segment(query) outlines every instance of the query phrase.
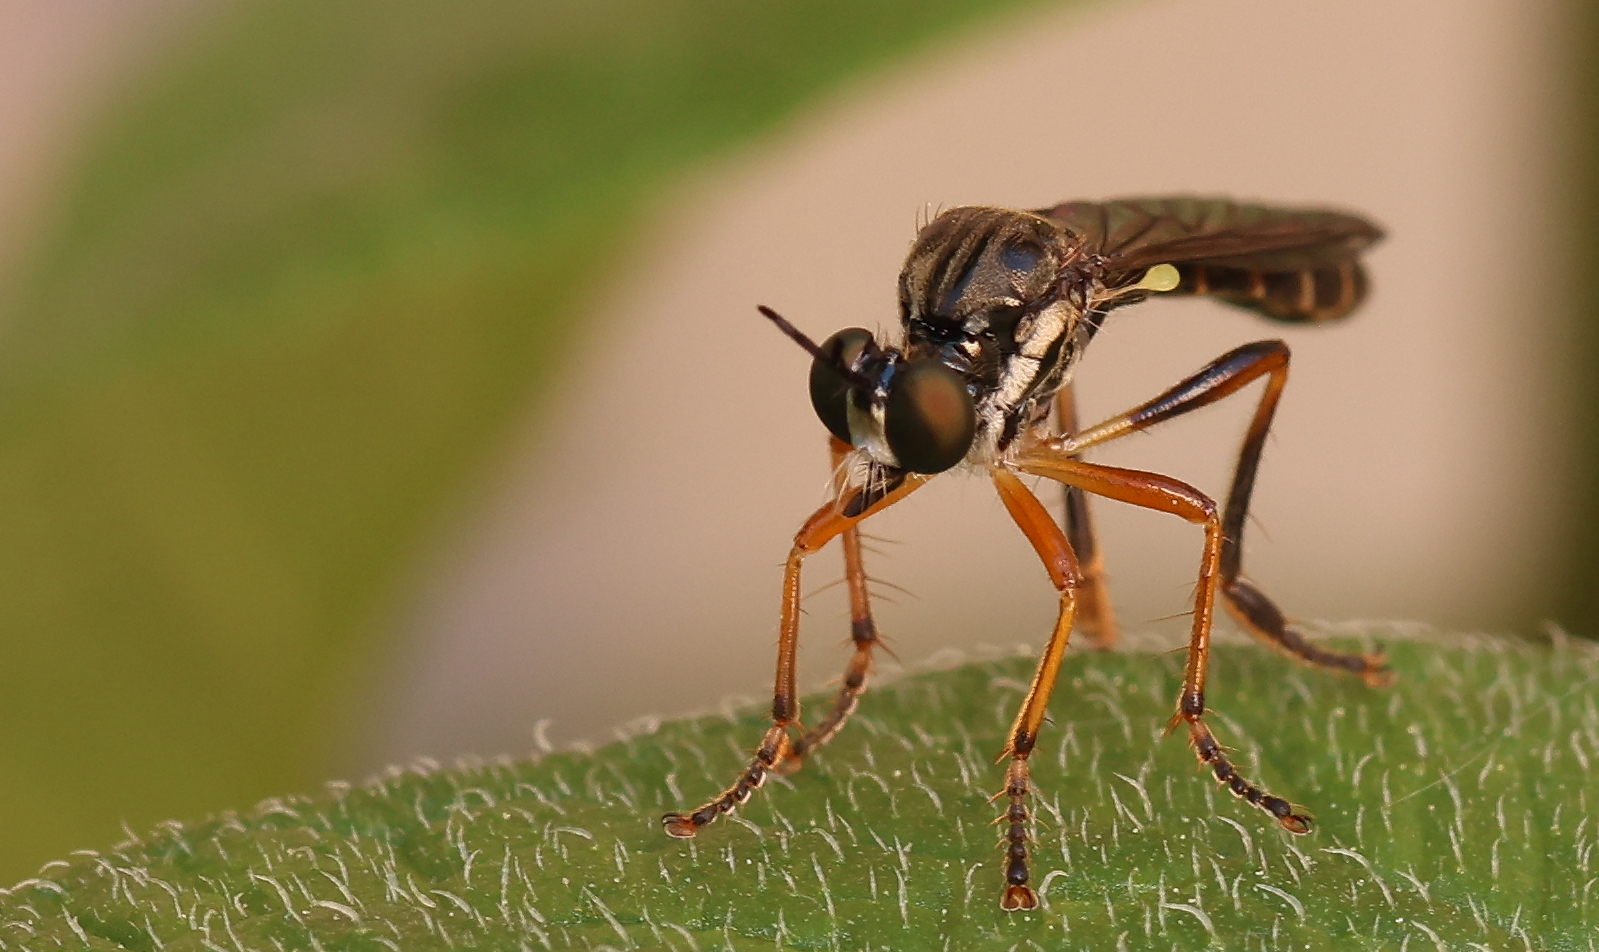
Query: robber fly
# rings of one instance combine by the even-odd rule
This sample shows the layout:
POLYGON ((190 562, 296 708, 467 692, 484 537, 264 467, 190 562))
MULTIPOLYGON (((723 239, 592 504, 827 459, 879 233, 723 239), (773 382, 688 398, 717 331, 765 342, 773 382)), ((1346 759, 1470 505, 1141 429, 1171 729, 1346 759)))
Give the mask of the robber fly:
POLYGON ((772 722, 752 761, 731 786, 696 810, 663 817, 666 833, 685 838, 748 799, 772 771, 793 771, 843 726, 866 688, 878 635, 873 622, 859 536, 860 522, 903 499, 936 475, 958 467, 988 474, 1011 517, 1034 547, 1060 597, 1057 622, 1007 737, 1002 829, 1006 863, 1000 906, 1009 912, 1038 906, 1028 870, 1029 763, 1074 622, 1098 646, 1111 645, 1117 633, 1085 498, 1091 494, 1173 514, 1204 528, 1204 539, 1184 676, 1169 729, 1184 726, 1196 755, 1232 793, 1265 811, 1291 833, 1309 832, 1311 817, 1241 775, 1206 723, 1205 681, 1217 599, 1252 636, 1310 665, 1349 672, 1376 686, 1390 679, 1383 655, 1338 653, 1313 645, 1241 571, 1243 529, 1262 448, 1288 373, 1289 350, 1280 339, 1246 343, 1141 405, 1087 429, 1076 428, 1071 371, 1110 311, 1157 294, 1206 295, 1284 323, 1317 323, 1341 318, 1360 305, 1368 287, 1359 257, 1382 233, 1360 217, 1332 211, 1275 208, 1214 199, 1155 198, 1066 203, 1035 212, 976 206, 947 209, 919 231, 898 281, 902 342, 879 342, 866 329, 845 328, 818 345, 769 308, 760 311, 812 355, 809 395, 827 431, 836 474, 832 498, 804 523, 796 537, 785 567, 772 722), (1171 476, 1084 461, 1083 451, 1216 402, 1263 377, 1265 385, 1244 440, 1225 507, 1171 476), (842 538, 855 648, 832 711, 807 731, 799 723, 796 671, 801 562, 836 536, 842 538), (1066 487, 1064 529, 1018 476, 1048 477, 1066 487))

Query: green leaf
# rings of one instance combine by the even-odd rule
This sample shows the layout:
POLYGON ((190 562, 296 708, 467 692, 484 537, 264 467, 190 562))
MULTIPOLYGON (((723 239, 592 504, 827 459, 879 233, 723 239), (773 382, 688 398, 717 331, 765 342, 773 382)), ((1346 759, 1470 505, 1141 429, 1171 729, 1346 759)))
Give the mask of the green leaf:
POLYGON ((1592 816, 1599 763, 1599 649, 1564 642, 1533 647, 1467 637, 1392 642, 1398 686, 1384 690, 1303 668, 1251 645, 1217 645, 1212 661, 1212 723, 1250 777, 1312 809, 1319 821, 1312 834, 1295 838, 1200 774, 1180 739, 1161 737, 1180 675, 1180 655, 1078 653, 1068 657, 1055 698, 1056 720, 1033 757, 1039 816, 1032 869, 1046 905, 1033 914, 998 911, 1000 857, 988 799, 1004 773, 991 762, 1032 669, 1030 658, 1009 657, 911 676, 872 692, 841 736, 792 777, 769 784, 735 819, 718 822, 688 842, 665 837, 658 816, 708 797, 736 776, 764 725, 759 710, 649 726, 593 753, 563 752, 535 760, 399 769, 360 785, 332 785, 321 797, 280 799, 196 825, 169 824, 138 841, 50 866, 0 900, 0 948, 317 948, 336 950, 461 948, 840 949, 1184 948, 1295 949, 1405 948, 1586 949, 1599 925, 1599 825, 1592 816))

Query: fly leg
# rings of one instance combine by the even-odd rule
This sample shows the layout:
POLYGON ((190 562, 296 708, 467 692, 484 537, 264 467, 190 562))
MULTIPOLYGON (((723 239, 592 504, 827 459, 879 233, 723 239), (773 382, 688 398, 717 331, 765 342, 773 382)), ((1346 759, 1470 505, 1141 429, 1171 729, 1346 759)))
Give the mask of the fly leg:
MULTIPOLYGON (((1113 647, 1118 639, 1118 629, 1104 574, 1102 554, 1099 549, 1089 507, 1088 493, 1068 485, 1063 487, 1065 508, 1064 524, 1067 538, 1079 561, 1081 576, 1077 597, 1077 626, 1095 647, 1105 649, 1113 647)), ((1078 421, 1073 385, 1069 383, 1057 392, 1056 403, 1057 423, 1063 435, 1070 436, 1078 429, 1078 421)), ((1081 459, 1081 453, 1074 453, 1072 458, 1081 459)))
POLYGON ((1323 648, 1308 640, 1256 586, 1241 574, 1243 530, 1266 437, 1288 373, 1289 349, 1280 339, 1248 343, 1222 356, 1152 400, 1096 426, 1063 438, 1056 447, 1075 459, 1086 448, 1146 428, 1223 399, 1264 375, 1267 381, 1244 440, 1222 518, 1222 540, 1219 566, 1221 591, 1228 612, 1255 638, 1312 666, 1353 673, 1374 687, 1392 682, 1382 653, 1344 653, 1323 648))
MULTIPOLYGON (((873 669, 873 650, 880 642, 872 614, 868 581, 864 568, 858 527, 852 525, 841 533, 840 540, 843 549, 850 608, 851 636, 854 652, 847 667, 833 708, 826 717, 791 744, 789 757, 782 770, 786 773, 797 770, 805 757, 832 739, 856 709, 873 669)), ((829 438, 830 450, 835 471, 842 465, 851 448, 836 438, 829 438)))
POLYGON ((1272 795, 1239 774, 1205 722, 1204 692, 1217 592, 1221 574, 1223 539, 1222 521, 1214 501, 1187 484, 1159 474, 1076 461, 1056 447, 1044 445, 1023 450, 1012 463, 1022 471, 1051 478, 1095 494, 1147 508, 1173 514, 1204 528, 1204 544, 1198 578, 1188 654, 1182 685, 1171 727, 1186 723, 1191 742, 1201 763, 1211 767, 1217 779, 1238 796, 1274 816, 1285 829, 1295 833, 1308 833, 1312 821, 1285 800, 1272 795))
POLYGON ((799 624, 800 571, 803 560, 835 537, 853 528, 863 519, 901 500, 929 478, 911 473, 894 487, 843 487, 835 500, 819 508, 799 530, 786 562, 782 592, 778 652, 771 716, 772 722, 747 768, 722 792, 690 813, 667 813, 661 820, 666 832, 675 837, 691 837, 710 822, 747 801, 773 771, 780 769, 794 752, 789 736, 790 727, 799 725, 800 704, 796 686, 796 662, 799 624))
POLYGON ((1060 602, 1056 624, 1027 694, 1008 733, 1007 746, 998 759, 1009 759, 1004 789, 993 799, 1007 798, 1007 810, 1000 820, 1005 826, 1004 841, 1006 845, 1005 887, 1000 904, 1005 911, 1025 911, 1038 907, 1038 896, 1028 884, 1030 876, 1027 861, 1031 819, 1026 800, 1031 791, 1028 759, 1034 748, 1068 643, 1080 593, 1080 568, 1072 547, 1053 518, 1027 487, 1009 469, 994 467, 990 473, 1006 509, 1034 547, 1059 594, 1060 602))

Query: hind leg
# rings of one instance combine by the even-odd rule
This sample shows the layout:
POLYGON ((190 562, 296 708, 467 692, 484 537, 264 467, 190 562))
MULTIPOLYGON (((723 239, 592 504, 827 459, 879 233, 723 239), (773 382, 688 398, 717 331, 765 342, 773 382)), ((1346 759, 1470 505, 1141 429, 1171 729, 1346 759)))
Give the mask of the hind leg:
POLYGON ((1310 665, 1355 674, 1371 685, 1385 685, 1393 680, 1381 653, 1344 653, 1323 648, 1308 640, 1261 590, 1241 574, 1243 532, 1265 440, 1287 377, 1290 352, 1283 341, 1271 340, 1246 344, 1219 358, 1154 399, 1094 427, 1063 438, 1057 447, 1075 460, 1085 448, 1144 429, 1218 401, 1263 376, 1267 381, 1241 448, 1221 522, 1220 590, 1226 610, 1255 638, 1310 665))

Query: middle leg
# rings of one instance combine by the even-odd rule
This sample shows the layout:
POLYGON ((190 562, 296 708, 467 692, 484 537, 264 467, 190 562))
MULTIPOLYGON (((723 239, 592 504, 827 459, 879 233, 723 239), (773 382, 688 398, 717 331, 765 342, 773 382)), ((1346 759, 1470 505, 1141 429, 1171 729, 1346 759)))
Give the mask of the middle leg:
POLYGON ((1163 475, 1084 462, 1074 459, 1051 446, 1038 446, 1020 453, 1014 462, 1020 470, 1076 486, 1088 492, 1151 509, 1170 513, 1204 527, 1205 539, 1197 587, 1188 655, 1176 710, 1170 725, 1186 724, 1196 755, 1232 793, 1270 814, 1288 831, 1303 834, 1310 830, 1311 817, 1297 812, 1287 800, 1274 796, 1240 775, 1205 722, 1205 687, 1216 598, 1221 574, 1223 539, 1223 523, 1214 501, 1189 485, 1163 475))
MULTIPOLYGON (((1078 595, 1078 626, 1096 648, 1107 649, 1114 647, 1118 637, 1118 629, 1103 569, 1103 559, 1098 545, 1087 492, 1066 484, 1063 488, 1065 511, 1064 525, 1069 544, 1079 560, 1081 571, 1081 584, 1078 595)), ((1079 424, 1073 384, 1068 382, 1056 394, 1056 419, 1062 435, 1070 436, 1076 432, 1079 424)), ((1080 454, 1074 454, 1073 458, 1081 458, 1080 454)))

